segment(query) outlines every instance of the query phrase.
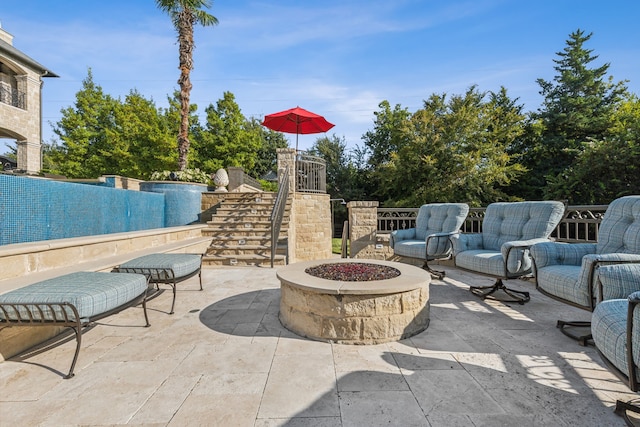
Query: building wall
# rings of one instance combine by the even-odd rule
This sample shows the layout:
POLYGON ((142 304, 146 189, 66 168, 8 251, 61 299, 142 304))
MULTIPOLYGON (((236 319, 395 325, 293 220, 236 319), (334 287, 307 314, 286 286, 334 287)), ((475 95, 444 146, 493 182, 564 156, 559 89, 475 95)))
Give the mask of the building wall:
MULTIPOLYGON (((11 79, 15 78, 16 82, 15 90, 26 94, 24 108, 17 107, 0 101, 0 137, 16 138, 18 151, 17 155, 18 169, 34 175, 41 170, 41 151, 42 133, 41 100, 43 80, 42 81, 43 70, 34 68, 27 63, 18 62, 4 54, 0 50, 0 61, 13 72, 11 79)), ((0 28, 0 39, 13 46, 13 36, 0 28)))

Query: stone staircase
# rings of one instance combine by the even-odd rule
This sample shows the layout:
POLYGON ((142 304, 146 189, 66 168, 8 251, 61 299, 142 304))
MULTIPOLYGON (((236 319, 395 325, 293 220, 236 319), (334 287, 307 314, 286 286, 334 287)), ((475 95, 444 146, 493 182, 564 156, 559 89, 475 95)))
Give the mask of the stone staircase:
MULTIPOLYGON (((203 236, 211 237, 212 241, 203 258, 203 265, 220 265, 239 266, 246 265, 271 267, 271 225, 269 219, 277 193, 260 192, 262 193, 228 193, 208 223, 208 227, 202 230, 203 236)), ((286 241, 289 221, 290 207, 290 200, 287 204, 279 238, 279 243, 275 258, 274 265, 286 265, 286 241)))

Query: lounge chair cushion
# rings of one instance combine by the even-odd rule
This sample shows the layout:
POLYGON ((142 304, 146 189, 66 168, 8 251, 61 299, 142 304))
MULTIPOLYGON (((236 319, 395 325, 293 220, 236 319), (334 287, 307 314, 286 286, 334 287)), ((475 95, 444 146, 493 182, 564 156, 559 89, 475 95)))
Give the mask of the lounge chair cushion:
MULTIPOLYGON (((147 291, 147 281, 145 276, 137 274, 118 274, 99 272, 76 272, 39 282, 0 295, 0 303, 18 303, 22 304, 37 303, 69 303, 76 307, 81 319, 87 319, 105 313, 129 302, 147 291)), ((36 320, 43 318, 51 321, 54 317, 51 310, 40 311, 36 320)), ((70 319, 74 320, 72 311, 68 309, 67 314, 70 319)), ((55 308, 58 318, 61 313, 61 308, 55 308)), ((8 311, 7 316, 13 320, 16 318, 8 311)), ((25 309, 19 313, 23 316, 27 315, 25 309)), ((1 311, 0 316, 4 316, 1 311)))
POLYGON ((149 275, 152 282, 157 281, 161 281, 181 278, 192 274, 200 269, 202 257, 196 254, 171 254, 159 253, 142 256, 131 260, 120 265, 120 269, 139 269, 149 275), (166 275, 166 271, 172 271, 175 277, 170 277, 166 275))

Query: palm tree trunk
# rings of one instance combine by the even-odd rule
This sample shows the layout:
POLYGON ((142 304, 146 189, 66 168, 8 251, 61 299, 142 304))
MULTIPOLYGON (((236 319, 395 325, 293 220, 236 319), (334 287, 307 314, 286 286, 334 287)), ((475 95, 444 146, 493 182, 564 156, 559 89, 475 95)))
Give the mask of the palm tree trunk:
POLYGON ((181 119, 178 137, 178 167, 180 171, 186 170, 188 162, 187 155, 190 146, 189 135, 190 94, 192 87, 190 79, 190 72, 193 66, 194 32, 194 13, 189 9, 184 9, 179 14, 178 24, 179 56, 179 63, 180 75, 178 82, 180 89, 181 115, 181 119))

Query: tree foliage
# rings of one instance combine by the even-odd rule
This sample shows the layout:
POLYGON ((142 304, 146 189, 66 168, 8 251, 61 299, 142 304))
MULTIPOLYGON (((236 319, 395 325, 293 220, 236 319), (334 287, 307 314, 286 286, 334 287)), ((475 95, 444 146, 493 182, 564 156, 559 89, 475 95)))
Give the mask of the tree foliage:
MULTIPOLYGON (((580 156, 586 146, 586 142, 592 140, 603 140, 611 136, 610 131, 612 116, 626 95, 627 90, 624 82, 613 83, 613 76, 606 77, 609 67, 608 63, 595 67, 591 64, 599 57, 583 45, 593 36, 578 29, 570 35, 563 51, 557 53, 558 59, 554 59, 556 74, 552 82, 538 79, 544 101, 537 113, 532 115, 533 127, 538 127, 539 133, 529 133, 534 138, 526 142, 528 148, 522 159, 522 163, 529 171, 522 179, 528 183, 527 192, 523 195, 528 198, 552 197, 556 198, 569 199, 571 195, 562 191, 566 172, 580 156)), ((523 191, 522 186, 515 191, 523 191)))

